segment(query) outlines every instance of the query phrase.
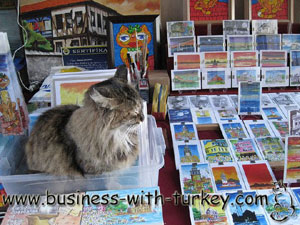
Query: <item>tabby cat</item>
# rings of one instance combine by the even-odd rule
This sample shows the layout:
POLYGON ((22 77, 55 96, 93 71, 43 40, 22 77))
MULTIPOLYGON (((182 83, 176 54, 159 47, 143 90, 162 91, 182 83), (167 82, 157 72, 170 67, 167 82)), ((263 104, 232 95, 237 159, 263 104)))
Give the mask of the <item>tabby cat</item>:
POLYGON ((93 85, 86 91, 82 107, 74 105, 67 105, 59 106, 49 110, 40 116, 33 129, 26 145, 26 155, 28 168, 33 171, 38 171, 56 175, 78 176, 88 174, 100 174, 104 172, 127 167, 134 163, 138 155, 139 150, 137 132, 138 126, 144 119, 142 107, 142 100, 137 92, 133 87, 126 83, 127 70, 122 67, 117 70, 115 77, 93 85))

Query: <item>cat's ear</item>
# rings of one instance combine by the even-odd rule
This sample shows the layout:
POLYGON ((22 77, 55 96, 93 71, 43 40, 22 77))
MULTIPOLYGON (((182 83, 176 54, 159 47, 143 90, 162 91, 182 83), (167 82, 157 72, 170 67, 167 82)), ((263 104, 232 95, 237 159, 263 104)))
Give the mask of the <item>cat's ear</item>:
POLYGON ((122 33, 127 32, 128 28, 126 26, 122 25, 119 32, 122 33))
POLYGON ((91 99, 100 106, 100 107, 105 108, 112 110, 116 108, 118 106, 118 102, 113 98, 109 98, 104 96, 100 93, 94 88, 92 91, 92 93, 90 95, 91 99))
POLYGON ((127 82, 128 80, 128 71, 126 65, 122 64, 124 65, 122 65, 118 67, 116 72, 114 76, 116 78, 121 79, 121 81, 123 81, 127 82))

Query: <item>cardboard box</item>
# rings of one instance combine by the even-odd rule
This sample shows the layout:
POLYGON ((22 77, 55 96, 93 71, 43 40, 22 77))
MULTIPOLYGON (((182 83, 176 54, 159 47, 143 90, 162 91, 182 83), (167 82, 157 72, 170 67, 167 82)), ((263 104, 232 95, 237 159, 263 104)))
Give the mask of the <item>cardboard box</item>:
POLYGON ((170 88, 170 80, 169 76, 167 72, 167 70, 152 70, 154 71, 149 71, 148 77, 149 81, 150 89, 152 88, 153 90, 155 83, 159 83, 165 85, 169 85, 170 88))

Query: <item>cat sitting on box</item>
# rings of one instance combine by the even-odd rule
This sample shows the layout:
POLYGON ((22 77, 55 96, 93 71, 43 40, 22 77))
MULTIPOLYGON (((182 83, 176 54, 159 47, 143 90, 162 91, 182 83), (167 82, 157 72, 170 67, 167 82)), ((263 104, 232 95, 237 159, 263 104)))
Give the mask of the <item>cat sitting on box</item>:
POLYGON ((140 123, 144 120, 142 99, 140 98, 139 94, 131 85, 127 84, 127 70, 125 66, 118 67, 115 77, 93 85, 86 91, 82 108, 76 105, 62 105, 49 110, 40 116, 33 129, 26 145, 26 157, 28 168, 33 171, 43 172, 55 175, 78 176, 83 176, 87 174, 99 174, 110 171, 128 167, 136 161, 139 152, 137 131, 140 123))

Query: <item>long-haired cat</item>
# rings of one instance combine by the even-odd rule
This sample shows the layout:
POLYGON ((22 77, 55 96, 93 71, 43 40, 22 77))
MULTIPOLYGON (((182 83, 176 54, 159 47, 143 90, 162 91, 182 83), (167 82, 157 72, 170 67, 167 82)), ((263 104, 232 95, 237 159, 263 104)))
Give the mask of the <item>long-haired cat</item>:
POLYGON ((57 175, 64 175, 73 176, 89 174, 100 174, 104 172, 127 167, 134 163, 138 155, 138 142, 137 131, 139 123, 144 120, 142 105, 142 100, 136 90, 131 86, 125 82, 125 79, 119 79, 126 76, 127 70, 123 67, 117 71, 115 77, 97 84, 91 86, 85 94, 83 106, 69 105, 58 106, 46 112, 40 116, 33 129, 26 145, 26 149, 27 165, 30 170, 44 172, 57 175))

